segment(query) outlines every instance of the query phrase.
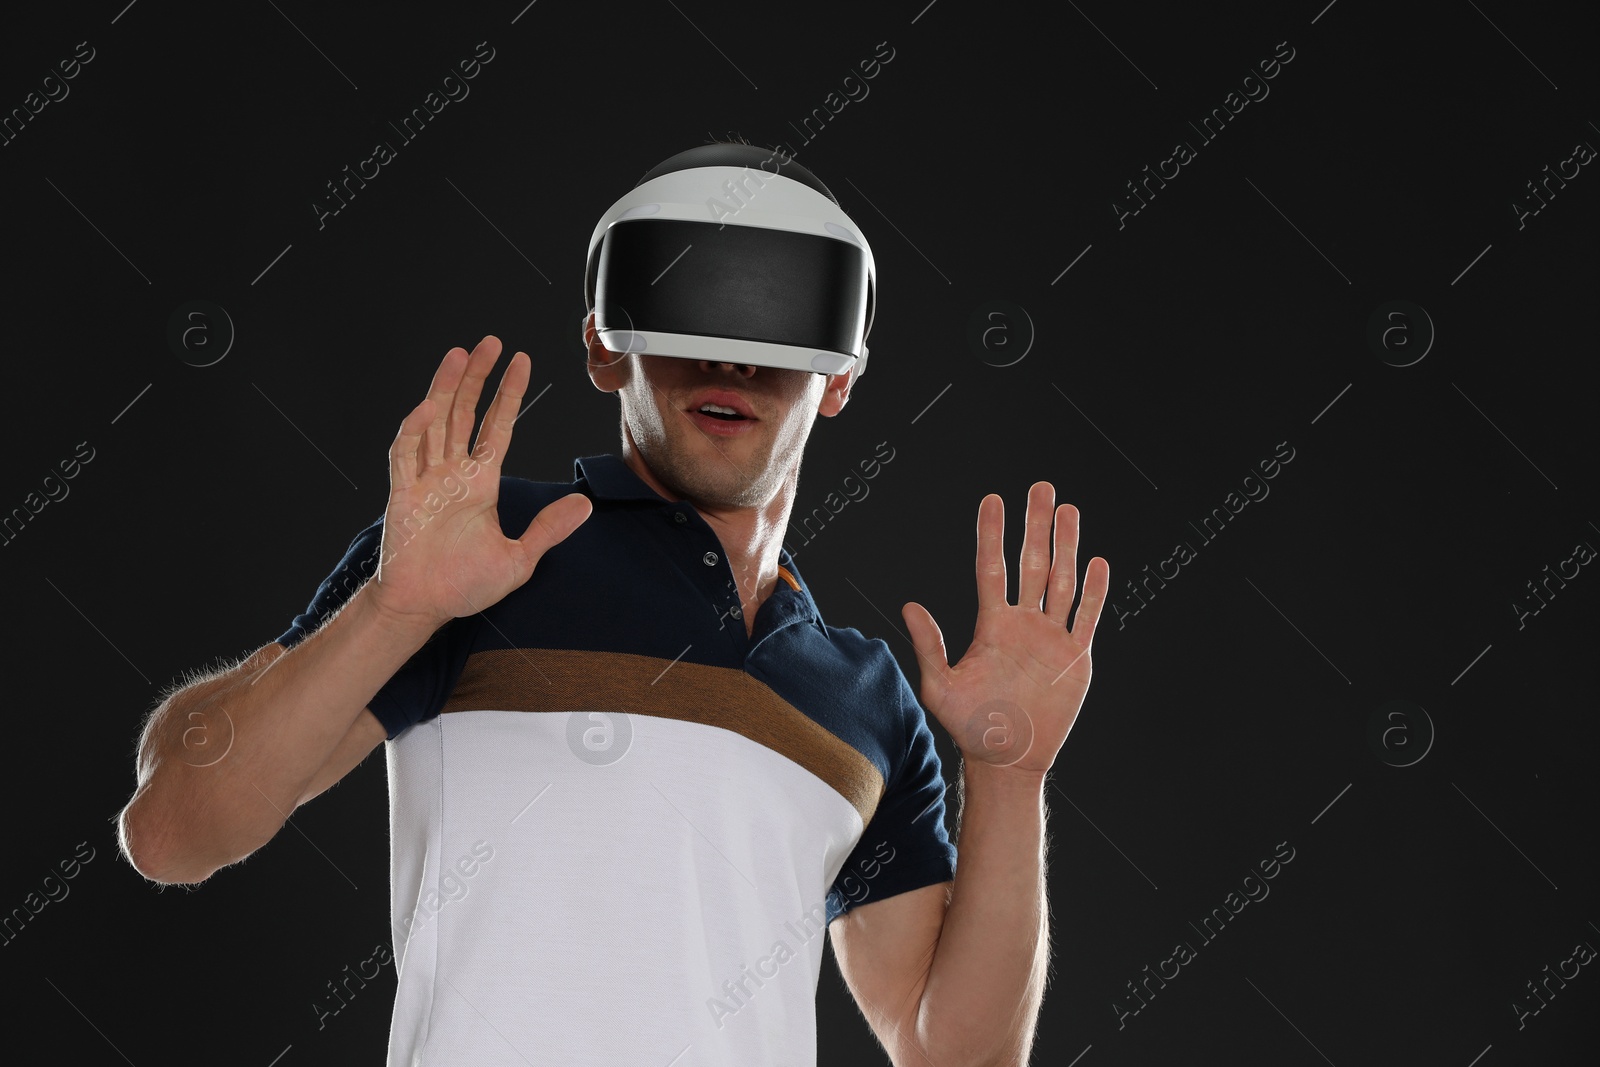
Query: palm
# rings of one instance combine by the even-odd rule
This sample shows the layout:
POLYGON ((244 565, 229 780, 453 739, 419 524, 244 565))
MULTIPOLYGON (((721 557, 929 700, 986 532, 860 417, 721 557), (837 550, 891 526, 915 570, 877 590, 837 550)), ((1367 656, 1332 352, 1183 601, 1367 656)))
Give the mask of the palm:
POLYGON ((435 374, 429 395, 407 415, 390 450, 391 493, 386 511, 375 593, 379 605, 396 616, 423 619, 434 625, 484 610, 528 580, 544 552, 567 536, 590 515, 591 504, 582 494, 572 493, 542 508, 518 539, 505 537, 497 510, 501 466, 529 378, 530 361, 519 351, 508 365, 471 453, 467 451, 482 386, 502 348, 498 339, 489 334, 469 356, 459 347, 448 352, 435 374))
POLYGON ((1054 486, 1042 481, 1030 489, 1017 605, 1006 602, 1006 567, 1002 555, 1003 503, 996 494, 985 497, 979 508, 977 566, 979 605, 973 642, 956 666, 950 667, 941 630, 925 607, 912 601, 902 609, 919 656, 922 702, 951 735, 965 759, 1041 774, 1050 768, 1083 703, 1091 678, 1090 644, 1109 588, 1109 563, 1095 556, 1086 569, 1082 601, 1071 629, 1066 625, 1076 586, 1078 510, 1068 503, 1053 512, 1054 486), (1054 560, 1051 551, 1051 515, 1055 515, 1054 560))
MULTIPOLYGON (((419 520, 418 516, 429 514, 420 499, 392 498, 385 519, 384 544, 380 556, 386 568, 381 581, 388 584, 404 579, 412 584, 416 598, 455 618, 475 613, 504 597, 505 592, 523 583, 533 570, 527 550, 517 541, 505 537, 497 514, 497 484, 489 485, 480 463, 478 475, 469 481, 457 480, 469 488, 468 496, 443 508, 438 515, 419 520)), ((444 495, 435 494, 435 507, 444 495)))

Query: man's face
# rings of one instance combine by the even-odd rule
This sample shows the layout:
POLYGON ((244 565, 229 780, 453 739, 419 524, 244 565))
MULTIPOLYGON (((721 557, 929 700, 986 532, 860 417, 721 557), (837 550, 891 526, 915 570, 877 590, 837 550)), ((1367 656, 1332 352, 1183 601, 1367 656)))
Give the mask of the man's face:
POLYGON ((843 406, 848 379, 842 376, 650 355, 610 353, 596 342, 590 346, 590 375, 601 390, 618 392, 626 431, 653 475, 676 496, 706 507, 762 507, 769 503, 796 469, 817 413, 833 415, 843 406), (708 400, 749 413, 748 419, 722 420, 698 412, 708 400))

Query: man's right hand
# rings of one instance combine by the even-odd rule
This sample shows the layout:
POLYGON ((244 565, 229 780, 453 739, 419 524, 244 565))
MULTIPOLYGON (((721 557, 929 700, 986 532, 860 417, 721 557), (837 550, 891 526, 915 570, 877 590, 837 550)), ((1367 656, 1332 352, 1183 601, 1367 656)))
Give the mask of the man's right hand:
POLYGON ((503 348, 498 338, 488 334, 469 355, 460 347, 449 349, 434 376, 429 395, 406 416, 389 451, 391 493, 386 510, 378 571, 371 581, 371 599, 384 615, 436 629, 452 619, 481 612, 527 582, 545 552, 571 534, 592 512, 592 504, 582 493, 570 493, 539 511, 519 539, 508 538, 503 533, 497 509, 501 467, 530 375, 531 359, 519 350, 508 364, 470 455, 468 445, 482 386, 503 348))

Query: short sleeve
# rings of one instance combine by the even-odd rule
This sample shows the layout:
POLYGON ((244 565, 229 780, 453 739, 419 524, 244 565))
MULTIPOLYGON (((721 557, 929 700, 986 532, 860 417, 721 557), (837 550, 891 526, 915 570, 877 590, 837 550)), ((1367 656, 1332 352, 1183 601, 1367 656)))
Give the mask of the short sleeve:
POLYGON ((945 784, 940 761, 925 714, 905 678, 896 667, 903 715, 909 726, 910 742, 891 774, 886 791, 858 843, 842 867, 827 897, 827 922, 855 907, 954 878, 957 851, 945 828, 945 784))
POLYGON ((381 517, 357 535, 332 573, 322 582, 305 611, 294 618, 290 627, 276 640, 287 649, 293 647, 320 627, 339 610, 376 571, 377 558, 381 543, 383 521, 381 517))
MULTIPOLYGON (((462 671, 469 652, 473 618, 457 618, 439 629, 367 702, 391 740, 415 723, 438 715, 462 671)), ((276 640, 289 650, 329 621, 376 572, 383 531, 382 517, 357 534, 341 560, 318 588, 309 605, 276 640)))

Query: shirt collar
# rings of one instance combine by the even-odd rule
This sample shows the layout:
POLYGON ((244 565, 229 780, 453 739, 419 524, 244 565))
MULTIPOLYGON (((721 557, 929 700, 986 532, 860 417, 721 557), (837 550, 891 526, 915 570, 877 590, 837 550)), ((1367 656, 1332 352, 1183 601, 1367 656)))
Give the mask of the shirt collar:
POLYGON ((644 500, 663 504, 668 503, 632 471, 620 456, 604 454, 577 458, 574 467, 574 480, 587 479, 593 497, 608 500, 644 500))
MULTIPOLYGON (((592 497, 600 500, 652 502, 667 508, 674 507, 641 479, 620 457, 610 453, 576 458, 574 466, 574 481, 586 480, 592 497)), ((780 564, 793 576, 800 587, 798 591, 815 626, 826 635, 826 628, 808 585, 787 549, 780 548, 780 564)), ((779 576, 779 587, 787 589, 789 585, 779 576)))

